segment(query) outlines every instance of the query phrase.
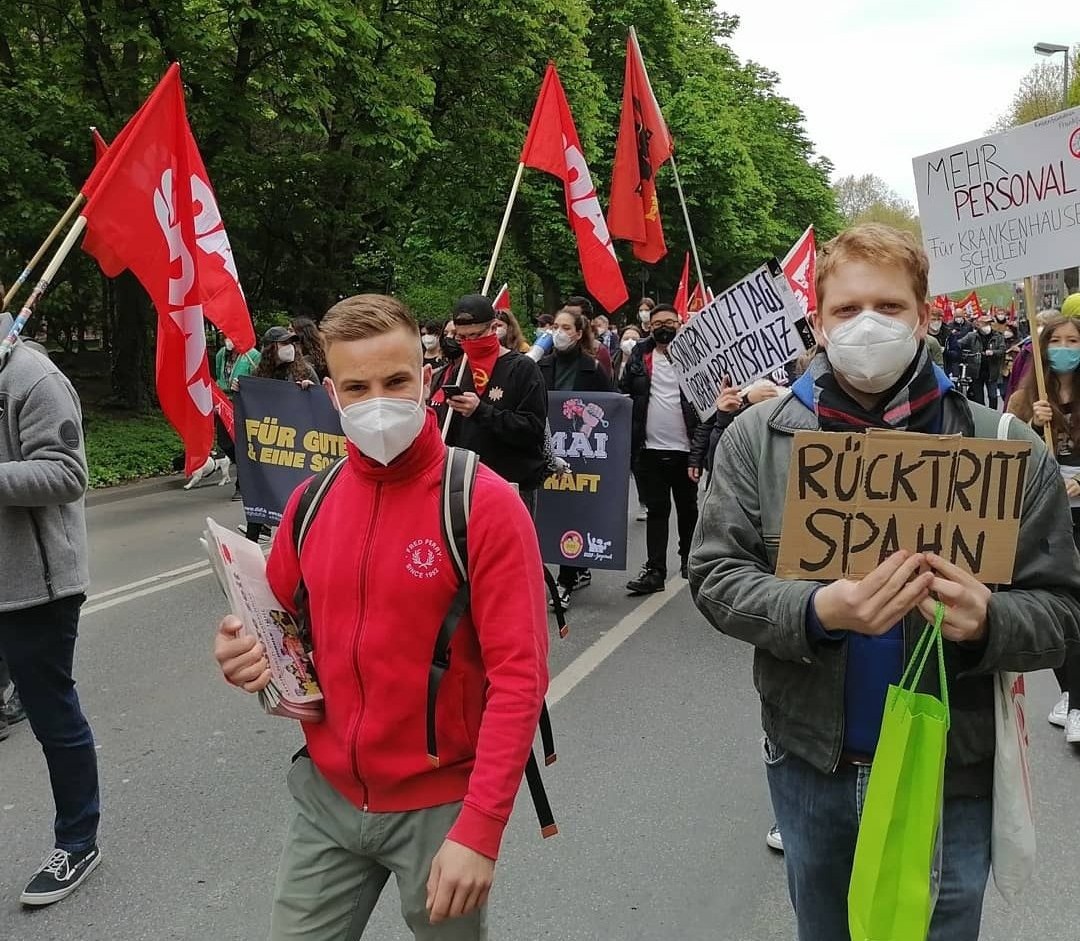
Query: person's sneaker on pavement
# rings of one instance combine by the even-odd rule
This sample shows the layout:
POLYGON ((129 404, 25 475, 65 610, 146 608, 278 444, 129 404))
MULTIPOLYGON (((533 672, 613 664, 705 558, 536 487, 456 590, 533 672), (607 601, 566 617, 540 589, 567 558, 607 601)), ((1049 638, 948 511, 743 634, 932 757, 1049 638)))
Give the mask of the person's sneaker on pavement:
POLYGON ((588 570, 580 570, 575 576, 573 584, 570 587, 573 592, 581 589, 590 585, 592 580, 592 573, 588 570))
POLYGON ((1080 709, 1071 709, 1068 714, 1065 730, 1066 740, 1069 744, 1080 744, 1080 709))
POLYGON ((635 518, 637 522, 643 522, 647 521, 648 517, 648 513, 647 508, 643 505, 641 505, 635 518))
POLYGON ((27 906, 46 906, 62 900, 74 892, 98 865, 102 859, 98 847, 94 846, 77 853, 71 853, 58 849, 54 850, 35 874, 20 897, 20 902, 27 906))
MULTIPOLYGON (((564 585, 558 585, 556 591, 561 606, 564 611, 569 609, 571 602, 572 589, 564 585)), ((553 610, 555 607, 555 602, 553 598, 548 604, 553 610)))
POLYGON ((766 838, 766 844, 769 848, 783 854, 784 850, 782 835, 778 825, 774 823, 768 832, 766 838))
POLYGON ((1063 728, 1066 726, 1069 710, 1069 695, 1066 691, 1061 697, 1055 705, 1048 717, 1048 721, 1052 724, 1063 728))
POLYGON ((650 594, 659 592, 664 590, 666 577, 664 573, 645 565, 641 571, 638 577, 627 583, 627 590, 633 594, 650 594))
POLYGON ((26 713, 19 696, 17 690, 13 690, 6 702, 0 710, 0 714, 8 725, 14 725, 26 719, 26 713))

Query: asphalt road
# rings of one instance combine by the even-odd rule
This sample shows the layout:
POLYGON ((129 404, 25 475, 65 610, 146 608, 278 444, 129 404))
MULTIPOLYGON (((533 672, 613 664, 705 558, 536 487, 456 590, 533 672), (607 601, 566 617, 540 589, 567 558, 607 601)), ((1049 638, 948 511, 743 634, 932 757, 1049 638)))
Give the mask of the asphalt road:
MULTIPOLYGON (((51 802, 44 762, 25 723, 0 745, 0 941, 263 941, 274 874, 288 815, 284 771, 301 738, 296 725, 263 715, 254 700, 224 685, 209 654, 212 634, 224 601, 206 570, 196 540, 206 515, 234 524, 241 515, 225 487, 184 492, 171 488, 127 491, 89 509, 94 585, 84 615, 76 665, 81 694, 99 744, 103 795, 102 866, 75 896, 49 909, 25 913, 16 900, 27 878, 51 846, 51 802)), ((645 603, 625 596, 623 573, 596 573, 592 586, 575 596, 570 637, 552 642, 553 712, 560 761, 545 776, 561 830, 557 838, 541 841, 526 792, 510 825, 492 899, 491 937, 513 941, 793 941, 782 860, 763 846, 771 815, 760 758, 757 700, 750 681, 751 650, 710 630, 696 612, 681 580, 645 603)), ((1051 676, 1032 677, 1030 697, 1040 853, 1038 876, 1021 904, 1009 911, 990 887, 983 936, 986 941, 1045 938, 1080 940, 1080 894, 1077 890, 1080 759, 1043 718, 1057 696, 1051 676)), ((398 917, 396 891, 388 887, 368 937, 393 941, 410 937, 398 917)), ((644 524, 632 522, 634 564, 639 560, 644 524)))

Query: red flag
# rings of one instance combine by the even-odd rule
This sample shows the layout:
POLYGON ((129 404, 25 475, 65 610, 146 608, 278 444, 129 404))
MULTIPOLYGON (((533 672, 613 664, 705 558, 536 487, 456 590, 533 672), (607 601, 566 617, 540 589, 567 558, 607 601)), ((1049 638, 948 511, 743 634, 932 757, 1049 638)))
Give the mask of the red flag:
POLYGON ((185 442, 189 475, 206 460, 213 442, 213 395, 205 345, 204 314, 243 352, 255 346, 254 331, 215 198, 187 120, 178 66, 173 64, 141 109, 118 135, 81 190, 88 200, 83 212, 88 230, 83 248, 95 257, 108 277, 130 268, 151 297, 159 314, 156 373, 158 397, 165 414, 185 442))
POLYGON ((696 284, 688 303, 688 315, 692 316, 704 308, 708 302, 705 293, 700 284, 696 284))
POLYGON ((793 247, 783 261, 782 266, 792 290, 801 307, 803 314, 808 317, 816 311, 816 242, 813 226, 810 225, 793 247))
POLYGON ((215 382, 211 386, 215 413, 221 420, 230 438, 235 441, 235 426, 234 407, 232 402, 215 382))
POLYGON ((969 319, 976 319, 983 315, 983 310, 979 299, 975 291, 973 291, 955 305, 958 311, 962 309, 965 316, 969 319))
POLYGON ((511 300, 508 288, 508 284, 504 283, 500 289, 492 303, 493 307, 496 311, 501 311, 507 313, 511 313, 511 300))
POLYGON ((680 318, 684 323, 688 320, 689 314, 689 268, 690 256, 688 251, 685 258, 684 266, 673 305, 680 318))
POLYGON ((107 152, 108 145, 96 127, 90 127, 95 154, 95 163, 100 162, 107 152))
POLYGON ((651 87, 635 32, 631 27, 627 43, 622 110, 614 163, 608 223, 612 237, 632 241, 634 256, 647 263, 658 262, 667 252, 656 193, 655 176, 660 166, 672 156, 673 141, 651 87))
POLYGON ((947 323, 951 322, 953 318, 954 306, 948 295, 939 295, 935 297, 934 306, 941 311, 943 322, 947 323))
POLYGON ((577 239, 579 258, 586 287, 608 312, 613 312, 629 298, 607 227, 566 98, 554 65, 549 63, 520 160, 525 165, 554 175, 563 181, 569 221, 577 239))
POLYGON ((1013 299, 1010 304, 1008 311, 1010 321, 1015 321, 1017 317, 1017 308, 1016 301, 1017 300, 1013 299))

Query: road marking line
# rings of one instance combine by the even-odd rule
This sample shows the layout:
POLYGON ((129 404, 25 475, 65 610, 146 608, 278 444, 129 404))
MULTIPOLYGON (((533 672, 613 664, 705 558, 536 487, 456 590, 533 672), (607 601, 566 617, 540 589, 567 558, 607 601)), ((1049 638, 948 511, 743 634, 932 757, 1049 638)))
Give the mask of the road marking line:
POLYGON ((666 605, 677 598, 688 586, 687 581, 672 579, 664 593, 654 594, 631 611, 559 673, 550 683, 547 698, 548 705, 551 709, 575 688, 666 605))
POLYGON ((167 590, 195 580, 201 579, 211 574, 211 570, 208 564, 204 569, 189 574, 166 582, 161 582, 131 593, 115 597, 84 607, 80 613, 84 617, 153 594, 167 590))
POLYGON ((171 570, 153 575, 143 579, 89 596, 86 603, 91 605, 105 598, 135 590, 149 585, 202 569, 209 571, 209 561, 200 561, 171 570))

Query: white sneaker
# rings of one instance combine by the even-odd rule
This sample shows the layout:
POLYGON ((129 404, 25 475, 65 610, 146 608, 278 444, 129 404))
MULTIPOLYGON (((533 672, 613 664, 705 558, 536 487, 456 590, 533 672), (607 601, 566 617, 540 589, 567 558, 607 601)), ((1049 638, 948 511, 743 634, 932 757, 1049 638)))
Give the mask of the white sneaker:
POLYGON ((1080 709, 1074 709, 1069 711, 1066 724, 1066 741, 1071 744, 1080 744, 1080 709))
POLYGON ((769 848, 781 853, 785 852, 781 831, 775 823, 770 829, 766 837, 766 844, 769 848))
POLYGON ((1048 717, 1048 721, 1052 724, 1063 728, 1066 726, 1069 710, 1069 693, 1064 693, 1054 707, 1048 717))

